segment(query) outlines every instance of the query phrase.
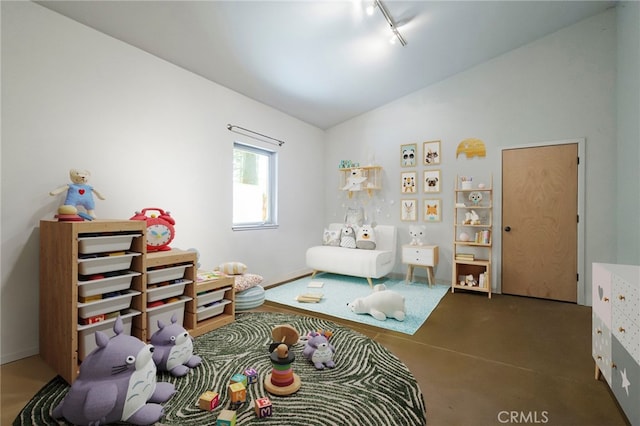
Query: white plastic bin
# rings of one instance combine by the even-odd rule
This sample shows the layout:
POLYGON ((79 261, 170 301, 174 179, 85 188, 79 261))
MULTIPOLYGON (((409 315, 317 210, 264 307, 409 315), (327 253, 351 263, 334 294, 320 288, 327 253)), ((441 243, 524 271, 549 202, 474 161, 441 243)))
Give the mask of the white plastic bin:
POLYGON ((78 316, 84 319, 99 315, 121 310, 129 308, 131 303, 132 297, 141 294, 139 291, 129 289, 125 294, 95 301, 84 303, 78 303, 78 316))
POLYGON ((147 283, 152 284, 179 279, 184 277, 184 272, 188 265, 178 265, 178 266, 163 268, 152 270, 147 271, 147 283))
POLYGON ((127 271, 127 273, 120 275, 94 280, 78 281, 78 294, 82 297, 86 297, 123 290, 130 288, 133 277, 141 275, 141 273, 133 271, 127 271))
POLYGON ((199 307, 221 300, 224 296, 225 292, 231 290, 231 287, 226 287, 221 289, 200 294, 197 295, 197 306, 199 307))
POLYGON ((163 286, 150 289, 147 289, 147 301, 148 303, 173 297, 182 295, 184 292, 185 285, 191 281, 185 280, 179 283, 169 284, 163 286))
POLYGON ((231 300, 224 299, 212 306, 207 307, 203 306, 197 309, 197 320, 199 321, 219 315, 223 312, 227 304, 231 303, 231 300))
POLYGON ((148 334, 149 339, 158 329, 157 321, 160 320, 166 324, 171 324, 171 319, 174 314, 176 314, 178 324, 183 325, 184 323, 184 319, 185 303, 193 298, 186 296, 180 296, 180 300, 173 302, 150 308, 147 308, 147 318, 148 322, 147 326, 148 334))
MULTIPOLYGON (((97 323, 86 325, 78 325, 78 352, 79 360, 83 360, 87 355, 97 348, 95 341, 95 332, 100 331, 106 333, 111 339, 115 334, 113 328, 116 318, 111 318, 97 323)), ((132 323, 132 318, 141 313, 138 311, 133 309, 129 309, 121 315, 125 334, 131 335, 132 323)))
POLYGON ((133 258, 140 255, 140 253, 135 252, 131 252, 123 255, 106 256, 86 258, 78 259, 78 270, 81 275, 89 275, 122 270, 128 270, 131 266, 133 258))
POLYGON ((82 237, 78 238, 78 252, 81 254, 90 254, 106 252, 126 251, 130 250, 133 239, 142 235, 140 234, 128 234, 124 235, 97 236, 93 237, 82 237))

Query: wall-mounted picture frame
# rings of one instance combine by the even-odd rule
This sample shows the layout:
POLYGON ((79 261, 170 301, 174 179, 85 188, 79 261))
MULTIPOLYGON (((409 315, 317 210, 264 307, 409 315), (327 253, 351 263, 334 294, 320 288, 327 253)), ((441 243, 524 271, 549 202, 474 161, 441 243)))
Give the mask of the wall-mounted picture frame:
POLYGON ((402 194, 415 194, 418 190, 418 186, 417 173, 418 172, 414 171, 401 172, 401 190, 402 194))
POLYGON ((423 164, 426 166, 439 165, 441 162, 441 141, 428 141, 423 143, 423 164))
POLYGON ((423 220, 426 222, 440 222, 442 219, 442 213, 441 209, 442 207, 442 203, 441 199, 424 199, 424 203, 423 210, 424 211, 423 220))
POLYGON ((423 176, 423 193, 439 193, 441 190, 441 173, 439 168, 434 170, 425 170, 423 176))
POLYGON ((401 221, 417 221, 418 213, 418 199, 401 199, 401 221))
POLYGON ((411 144, 404 144, 400 146, 401 156, 401 167, 416 167, 417 163, 418 155, 418 146, 415 142, 411 144))

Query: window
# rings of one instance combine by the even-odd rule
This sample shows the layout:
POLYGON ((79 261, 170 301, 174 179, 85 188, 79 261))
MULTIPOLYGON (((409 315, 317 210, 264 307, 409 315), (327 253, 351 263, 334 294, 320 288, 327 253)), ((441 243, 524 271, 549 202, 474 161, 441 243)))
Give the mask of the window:
POLYGON ((276 214, 276 161, 277 157, 275 152, 260 148, 235 142, 233 153, 233 229, 249 229, 271 227, 277 227, 276 214))

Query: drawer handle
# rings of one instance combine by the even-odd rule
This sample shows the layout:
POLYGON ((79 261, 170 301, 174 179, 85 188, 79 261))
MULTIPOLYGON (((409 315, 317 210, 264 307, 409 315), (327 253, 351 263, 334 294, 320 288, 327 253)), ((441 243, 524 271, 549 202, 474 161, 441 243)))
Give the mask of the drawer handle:
POLYGON ((619 329, 618 329, 621 333, 625 333, 625 329, 623 327, 619 327, 619 329))
POLYGON ((617 365, 616 364, 612 362, 611 365, 612 368, 617 369, 617 365))
POLYGON ((598 360, 602 360, 602 356, 599 355, 595 358, 598 360))
POLYGON ((604 297, 603 300, 604 302, 608 302, 609 300, 609 298, 608 297, 604 297))
POLYGON ((619 300, 626 300, 624 295, 620 295, 618 296, 619 300))
POLYGON ((598 334, 602 334, 602 330, 600 329, 596 329, 596 333, 598 334))

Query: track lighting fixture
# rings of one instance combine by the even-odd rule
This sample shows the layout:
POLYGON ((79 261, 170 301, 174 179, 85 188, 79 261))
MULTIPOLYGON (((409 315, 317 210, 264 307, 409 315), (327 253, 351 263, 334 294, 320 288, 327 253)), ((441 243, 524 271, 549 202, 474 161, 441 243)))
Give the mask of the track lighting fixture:
POLYGON ((376 7, 380 10, 388 24, 393 34, 392 43, 394 43, 396 39, 400 42, 402 46, 406 46, 407 43, 400 33, 393 19, 385 7, 380 0, 374 0, 372 5, 368 6, 366 10, 368 15, 372 15, 374 10, 376 7))

